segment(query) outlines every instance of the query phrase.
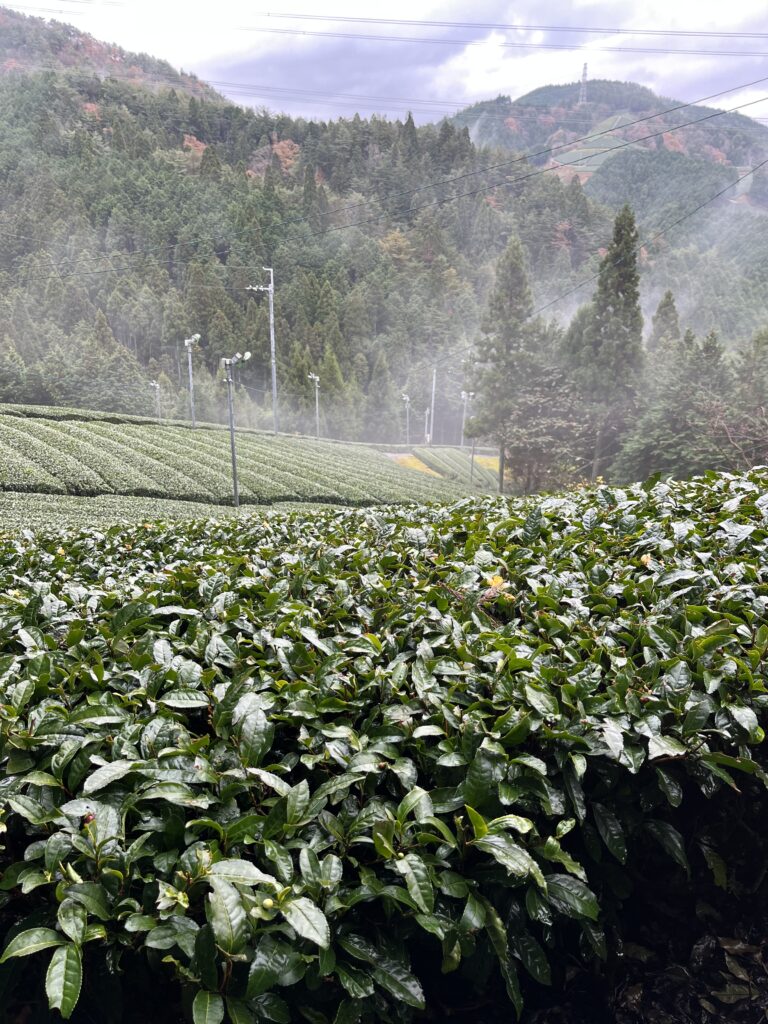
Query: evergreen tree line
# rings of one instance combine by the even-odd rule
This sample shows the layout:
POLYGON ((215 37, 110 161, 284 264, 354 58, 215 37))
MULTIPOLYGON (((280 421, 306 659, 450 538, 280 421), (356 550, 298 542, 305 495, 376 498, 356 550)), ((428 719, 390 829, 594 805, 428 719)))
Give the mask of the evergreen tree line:
MULTIPOLYGON (((432 367, 439 364, 435 440, 456 442, 460 431, 463 363, 493 279, 494 264, 512 233, 522 238, 542 293, 582 274, 610 224, 606 210, 587 200, 578 182, 567 185, 550 176, 436 206, 431 204, 468 188, 466 182, 423 189, 424 184, 476 171, 490 156, 476 152, 466 132, 447 123, 416 128, 411 116, 402 122, 356 117, 320 124, 183 96, 171 90, 155 93, 80 73, 44 73, 0 80, 0 127, 4 140, 0 172, 0 399, 154 414, 153 379, 161 383, 165 415, 187 415, 185 338, 199 332, 203 341, 194 356, 199 415, 211 419, 225 415, 219 360, 248 348, 254 356, 239 372, 240 417, 251 424, 270 423, 268 302, 247 286, 265 282, 263 266, 275 267, 276 327, 281 428, 314 431, 314 389, 308 373, 320 375, 322 433, 342 438, 405 440, 403 391, 411 397, 415 425, 430 401, 432 367)), ((469 179, 478 188, 498 180, 498 170, 469 179)))
MULTIPOLYGON (((367 440, 405 441, 405 392, 410 398, 412 440, 421 440, 424 411, 429 407, 433 366, 438 368, 434 441, 455 444, 461 435, 461 390, 477 390, 475 429, 504 446, 516 489, 530 490, 592 475, 626 479, 662 468, 685 472, 709 464, 730 465, 754 450, 754 431, 709 406, 707 431, 700 425, 683 447, 679 428, 662 444, 663 412, 687 408, 688 360, 722 366, 720 398, 730 409, 742 408, 740 359, 713 336, 643 343, 635 254, 626 288, 622 260, 603 258, 595 300, 576 313, 567 331, 530 315, 538 306, 597 271, 612 219, 607 209, 589 199, 576 178, 566 185, 554 175, 527 176, 524 162, 510 167, 503 187, 504 171, 481 169, 510 157, 474 148, 465 130, 448 122, 425 126, 357 116, 322 124, 161 90, 156 93, 80 72, 44 73, 0 80, 0 401, 64 405, 155 415, 154 380, 160 384, 163 417, 188 417, 185 337, 202 335, 193 357, 198 418, 224 420, 225 396, 220 359, 249 348, 254 358, 237 369, 237 416, 242 425, 271 426, 268 313, 265 295, 246 290, 265 281, 263 266, 275 267, 277 360, 281 429, 315 431, 313 372, 320 377, 321 432, 331 437, 367 440), (482 325, 477 382, 468 357, 482 325), (483 192, 439 205, 470 186, 483 192), (680 379, 681 400, 660 391, 680 379)), ((624 213, 615 228, 637 245, 635 222, 624 213)), ((687 248, 679 257, 691 278, 698 266, 687 248)), ((664 253, 645 252, 645 261, 672 258, 666 240, 664 253)))
POLYGON ((535 315, 524 250, 518 238, 512 238, 500 260, 475 353, 476 412, 469 424, 470 435, 492 438, 501 452, 500 485, 521 492, 541 491, 589 479, 628 483, 657 473, 687 476, 712 470, 740 470, 768 462, 768 326, 744 346, 728 351, 713 330, 702 337, 681 326, 673 294, 669 289, 661 299, 645 337, 640 302, 637 229, 633 211, 626 205, 615 219, 612 240, 600 264, 593 300, 579 309, 566 329, 535 315))

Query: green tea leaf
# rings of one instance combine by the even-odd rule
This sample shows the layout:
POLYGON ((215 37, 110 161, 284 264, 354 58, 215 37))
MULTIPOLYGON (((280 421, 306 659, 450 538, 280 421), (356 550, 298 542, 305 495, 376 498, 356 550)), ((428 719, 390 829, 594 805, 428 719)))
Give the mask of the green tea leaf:
POLYGON ((200 989, 195 996, 192 1008, 194 1024, 222 1024, 224 1017, 224 1001, 220 995, 200 989))
POLYGON ((686 853, 683 838, 679 831, 667 822, 651 819, 644 822, 644 827, 671 857, 685 870, 686 874, 690 877, 690 867, 686 853))
POLYGON ((64 1019, 70 1019, 79 999, 82 983, 82 958, 79 946, 69 942, 55 950, 47 971, 45 987, 50 1009, 58 1009, 64 1019))
POLYGON ((213 931, 216 943, 225 953, 234 954, 239 953, 246 939, 246 915, 240 895, 233 885, 223 879, 211 878, 213 891, 208 895, 206 909, 207 919, 213 931))
POLYGON ((233 858, 218 861, 211 865, 209 874, 218 879, 222 879, 233 884, 240 884, 249 886, 264 885, 279 888, 280 884, 275 877, 262 871, 249 861, 233 858))
POLYGON ((33 928, 25 931, 14 937, 6 947, 0 959, 0 964, 11 958, 27 956, 47 948, 65 945, 65 939, 61 934, 49 928, 33 928))
POLYGON ((287 921, 301 937, 313 942, 322 948, 328 948, 330 944, 330 932, 327 920, 321 909, 305 897, 300 897, 281 904, 281 910, 287 921))
POLYGON ((567 875, 546 875, 547 896, 551 904, 561 913, 569 917, 597 920, 599 913, 599 909, 596 897, 586 884, 577 878, 567 875))
POLYGON ((85 940, 87 925, 87 913, 83 905, 72 900, 64 900, 59 907, 57 916, 59 925, 64 933, 72 942, 79 946, 83 944, 85 940))
POLYGON ((622 826, 613 812, 602 804, 597 803, 593 805, 593 812, 598 831, 606 846, 616 859, 622 864, 626 863, 627 853, 626 840, 622 826))
POLYGON ((434 893, 429 871, 423 860, 418 854, 408 853, 401 859, 395 860, 395 866, 398 871, 405 879, 408 892, 422 913, 431 914, 434 908, 434 893))

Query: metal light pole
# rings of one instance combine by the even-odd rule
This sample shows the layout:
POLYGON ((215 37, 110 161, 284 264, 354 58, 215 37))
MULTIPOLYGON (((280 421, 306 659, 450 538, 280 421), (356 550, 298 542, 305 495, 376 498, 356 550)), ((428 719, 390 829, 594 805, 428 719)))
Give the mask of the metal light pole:
POLYGON ((460 447, 463 448, 465 443, 465 429, 468 405, 469 401, 474 397, 474 392, 461 391, 461 397, 463 404, 461 427, 461 434, 460 447))
POLYGON ((198 333, 184 340, 184 345, 187 351, 188 361, 189 394, 190 400, 190 408, 192 427, 196 429, 196 419, 195 410, 192 353, 194 347, 200 340, 200 334, 198 333))
POLYGON ((156 400, 156 414, 158 422, 162 423, 161 395, 160 388, 160 384, 156 381, 150 381, 150 387, 154 389, 156 400))
POLYGON ((315 407, 316 429, 316 438, 320 438, 320 423, 319 400, 320 379, 318 375, 312 372, 308 373, 308 379, 313 382, 315 391, 315 407))
POLYGON ((247 361, 252 354, 247 350, 244 354, 238 352, 234 357, 222 359, 222 364, 226 372, 226 379, 228 395, 228 406, 230 438, 233 485, 233 504, 235 508, 239 508, 239 494, 235 440, 234 408, 233 403, 233 386, 232 367, 242 361, 247 361))
POLYGON ((435 411, 436 383, 437 368, 435 366, 433 369, 432 385, 431 400, 430 428, 430 439, 428 443, 431 446, 434 440, 435 422, 434 423, 435 411))
POLYGON ((425 420, 424 433, 425 445, 429 446, 430 442, 429 423, 429 419, 430 411, 428 406, 425 410, 425 420))
POLYGON ((274 271, 270 266, 261 268, 270 275, 270 285, 253 285, 247 286, 246 290, 267 292, 269 301, 270 352, 271 368, 272 401, 273 421, 273 433, 278 434, 278 414, 275 335, 274 322, 274 271))
POLYGON ((405 405, 406 421, 406 445, 410 447, 410 397, 404 393, 401 395, 405 405))

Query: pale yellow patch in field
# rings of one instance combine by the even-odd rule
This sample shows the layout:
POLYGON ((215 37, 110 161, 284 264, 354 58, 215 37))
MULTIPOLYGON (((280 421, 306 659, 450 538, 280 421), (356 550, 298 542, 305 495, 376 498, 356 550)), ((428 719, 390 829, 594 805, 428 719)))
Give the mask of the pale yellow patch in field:
POLYGON ((413 454, 402 454, 398 453, 391 456, 393 460, 403 467, 415 470, 437 478, 441 475, 430 468, 413 454))
POLYGON ((484 468, 486 468, 495 472, 498 472, 498 456, 482 455, 476 455, 475 458, 476 463, 484 468))

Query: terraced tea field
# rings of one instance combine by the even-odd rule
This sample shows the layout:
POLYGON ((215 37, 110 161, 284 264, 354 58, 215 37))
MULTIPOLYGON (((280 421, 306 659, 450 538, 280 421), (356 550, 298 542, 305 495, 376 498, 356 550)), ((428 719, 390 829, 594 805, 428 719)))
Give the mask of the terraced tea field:
POLYGON ((445 447, 425 448, 427 447, 414 448, 414 455, 429 469, 443 478, 480 491, 495 492, 498 486, 498 457, 480 454, 475 455, 473 467, 470 452, 457 448, 445 447))
MULTIPOLYGON (((138 421, 112 422, 100 417, 59 418, 13 414, 6 410, 0 413, 0 492, 97 497, 116 495, 215 505, 230 505, 232 490, 228 431, 211 427, 197 429, 138 421)), ((236 438, 241 499, 244 504, 271 504, 288 502, 360 505, 455 499, 465 492, 458 485, 401 467, 370 447, 241 431, 236 438)))

